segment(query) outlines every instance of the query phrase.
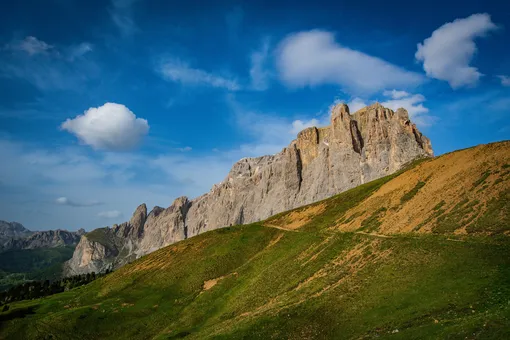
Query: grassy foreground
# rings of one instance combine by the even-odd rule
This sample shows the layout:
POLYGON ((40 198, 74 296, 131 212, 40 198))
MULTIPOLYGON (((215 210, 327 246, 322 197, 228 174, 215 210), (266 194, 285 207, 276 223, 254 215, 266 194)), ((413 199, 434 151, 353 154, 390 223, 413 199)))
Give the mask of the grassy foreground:
POLYGON ((0 339, 214 339, 250 338, 261 339, 349 339, 392 337, 396 339, 510 339, 510 243, 508 219, 509 165, 510 145, 506 142, 461 151, 423 162, 410 170, 366 184, 324 201, 275 216, 264 222, 215 230, 161 249, 85 286, 45 298, 11 304, 10 310, 0 313, 0 339), (461 166, 456 161, 460 156, 477 160, 461 166), (392 220, 399 215, 407 216, 408 221, 392 220))

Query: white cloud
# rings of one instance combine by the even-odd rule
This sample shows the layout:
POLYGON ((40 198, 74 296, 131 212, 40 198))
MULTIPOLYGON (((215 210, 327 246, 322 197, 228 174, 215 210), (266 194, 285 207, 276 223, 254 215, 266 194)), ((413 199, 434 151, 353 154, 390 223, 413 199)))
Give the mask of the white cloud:
POLYGON ((380 104, 393 110, 397 110, 399 108, 404 108, 407 110, 411 117, 420 114, 427 113, 429 110, 423 106, 423 102, 425 101, 425 97, 420 94, 409 95, 407 97, 396 99, 391 99, 383 102, 380 104))
POLYGON ((292 122, 292 127, 290 131, 293 135, 296 135, 301 131, 309 127, 317 126, 321 125, 318 119, 312 118, 314 119, 306 120, 308 121, 299 120, 299 119, 292 122))
POLYGON ((483 14, 474 14, 466 18, 461 19, 457 19, 452 22, 447 23, 435 30, 429 38, 425 39, 423 43, 418 43, 418 49, 415 55, 417 60, 423 62, 423 67, 426 72, 427 76, 448 82, 453 89, 465 86, 475 86, 482 75, 476 67, 470 66, 473 55, 478 51, 474 40, 479 37, 483 37, 497 28, 487 13, 483 14))
POLYGON ((181 152, 187 152, 192 151, 192 147, 188 146, 180 148, 177 148, 175 149, 181 152))
MULTIPOLYGON (((420 126, 428 126, 433 124, 438 119, 436 117, 428 115, 429 109, 424 106, 425 98, 422 94, 411 94, 405 91, 392 90, 390 91, 384 91, 383 95, 391 98, 381 102, 382 105, 395 111, 400 108, 405 108, 408 112, 413 122, 420 126)), ((345 103, 348 105, 350 113, 353 114, 357 111, 371 104, 370 102, 359 97, 356 97, 348 101, 336 99, 329 109, 330 112, 336 104, 345 103)))
POLYGON ((426 99, 423 95, 419 94, 408 94, 400 96, 402 91, 398 91, 394 90, 392 91, 385 91, 384 95, 391 97, 392 99, 383 102, 380 104, 395 111, 400 108, 405 108, 408 112, 411 119, 415 123, 420 126, 429 126, 433 124, 437 118, 432 116, 428 115, 429 109, 424 106, 423 103, 426 99), (395 93, 397 95, 395 98, 395 93))
POLYGON ((337 85, 352 93, 372 93, 386 88, 414 86, 420 84, 424 78, 419 74, 408 71, 383 60, 343 46, 337 43, 333 33, 319 30, 313 30, 293 34, 284 39, 280 44, 277 53, 277 65, 280 77, 284 83, 292 87, 314 86, 324 84, 332 84, 337 85))
POLYGON ((268 39, 265 39, 262 44, 261 48, 258 50, 253 52, 250 57, 251 64, 250 73, 251 82, 251 86, 254 90, 261 91, 268 89, 268 85, 270 74, 267 67, 269 51, 269 43, 268 39))
POLYGON ((405 91, 398 91, 394 89, 390 91, 388 90, 384 91, 383 94, 384 96, 388 96, 394 99, 398 99, 409 96, 409 93, 405 91))
POLYGON ((55 200, 55 204, 61 205, 65 205, 75 207, 87 207, 101 205, 102 203, 97 201, 83 202, 77 202, 70 199, 66 197, 60 197, 55 200))
POLYGON ((30 55, 45 54, 49 51, 53 49, 53 46, 48 44, 47 43, 32 36, 27 36, 26 38, 20 41, 16 41, 10 44, 6 45, 5 49, 17 51, 22 51, 30 55))
POLYGON ((365 101, 360 98, 355 98, 350 101, 347 104, 349 108, 349 110, 351 114, 367 106, 368 105, 365 101))
POLYGON ((500 79, 501 83, 502 86, 509 87, 510 85, 510 78, 509 76, 501 75, 496 76, 500 79))
POLYGON ((231 79, 210 73, 200 69, 192 68, 186 63, 178 60, 168 60, 162 64, 158 70, 165 79, 175 82, 179 82, 185 85, 204 85, 219 88, 224 88, 231 91, 236 91, 241 88, 235 79, 231 79))
POLYGON ((149 132, 149 126, 147 120, 141 118, 137 118, 134 113, 125 106, 121 104, 111 103, 107 103, 102 106, 95 108, 90 108, 80 115, 72 119, 67 119, 61 126, 62 129, 74 134, 85 144, 89 145, 96 149, 119 150, 124 150, 131 149, 139 145, 144 136, 149 132))
POLYGON ((103 211, 98 213, 97 216, 103 218, 109 219, 118 218, 122 216, 122 214, 120 211, 116 210, 111 210, 109 211, 103 211))

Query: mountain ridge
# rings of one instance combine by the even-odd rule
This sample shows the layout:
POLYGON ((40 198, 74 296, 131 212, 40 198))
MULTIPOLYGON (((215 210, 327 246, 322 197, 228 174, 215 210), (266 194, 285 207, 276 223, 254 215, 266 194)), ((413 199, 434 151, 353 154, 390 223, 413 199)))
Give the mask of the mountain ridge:
POLYGON ((73 338, 78 328, 82 338, 207 339, 215 338, 234 339, 252 338, 269 339, 355 339, 378 338, 423 339, 504 339, 510 337, 510 259, 508 255, 510 248, 510 141, 504 141, 475 147, 413 162, 398 172, 369 182, 329 198, 275 215, 264 221, 212 230, 165 247, 140 258, 85 286, 41 299, 11 303, 9 312, 0 312, 0 335, 7 338, 38 339, 49 333, 58 338, 73 338))
POLYGON ((32 231, 24 227, 21 223, 15 222, 0 221, 0 251, 29 249, 42 248, 50 248, 71 245, 76 245, 79 241, 81 236, 85 233, 84 228, 74 232, 60 229, 41 231, 32 231))
POLYGON ((66 263, 65 274, 71 275, 117 268, 141 256, 176 242, 217 228, 260 221, 280 212, 288 210, 326 198, 367 182, 395 172, 414 159, 433 156, 430 140, 422 134, 409 118, 408 112, 404 109, 394 111, 376 103, 350 114, 347 104, 338 104, 331 111, 330 125, 322 128, 311 127, 301 131, 291 143, 279 153, 273 155, 242 159, 234 164, 225 180, 213 186, 211 191, 191 200, 184 196, 176 199, 169 208, 156 207, 148 214, 145 204, 139 205, 130 221, 107 228, 96 229, 82 237, 71 260, 66 263))

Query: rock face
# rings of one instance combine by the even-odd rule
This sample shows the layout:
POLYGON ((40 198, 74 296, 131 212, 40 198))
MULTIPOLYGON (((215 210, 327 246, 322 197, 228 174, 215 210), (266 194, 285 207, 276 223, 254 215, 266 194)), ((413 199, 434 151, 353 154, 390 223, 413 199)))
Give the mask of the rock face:
POLYGON ((177 198, 169 208, 156 207, 147 215, 145 204, 138 207, 130 222, 104 229, 101 233, 110 241, 101 243, 111 248, 109 252, 85 235, 81 240, 73 257, 67 264, 67 274, 77 274, 99 269, 116 268, 131 260, 170 244, 216 228, 259 221, 277 213, 320 200, 397 171, 405 164, 417 158, 434 156, 430 142, 411 122, 406 109, 400 109, 395 112, 376 103, 351 114, 347 105, 341 104, 334 107, 331 114, 331 125, 323 128, 311 127, 301 131, 291 144, 276 155, 242 159, 235 164, 224 181, 214 186, 211 191, 191 201, 185 197, 177 198))
POLYGON ((44 248, 50 248, 69 245, 75 245, 79 242, 80 238, 85 232, 82 228, 76 232, 71 232, 64 230, 54 230, 34 232, 27 229, 21 224, 16 222, 10 222, 0 221, 0 251, 25 249, 44 248))

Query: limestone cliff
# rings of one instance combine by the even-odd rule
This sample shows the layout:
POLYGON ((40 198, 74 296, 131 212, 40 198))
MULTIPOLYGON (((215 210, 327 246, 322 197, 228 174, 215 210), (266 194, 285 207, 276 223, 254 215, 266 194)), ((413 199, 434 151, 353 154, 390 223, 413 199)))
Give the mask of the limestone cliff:
POLYGON ((167 210, 156 206, 148 215, 145 205, 139 206, 130 222, 101 230, 102 237, 92 243, 87 235, 82 238, 73 257, 67 264, 66 273, 73 274, 119 267, 128 261, 180 240, 197 235, 203 232, 221 227, 258 221, 280 212, 320 200, 397 171, 405 164, 417 158, 433 156, 430 141, 411 123, 406 109, 400 109, 395 112, 376 103, 351 114, 346 104, 339 104, 332 109, 330 126, 321 128, 311 127, 300 132, 295 140, 278 154, 254 158, 245 158, 235 164, 224 181, 214 186, 211 191, 191 201, 184 197, 178 198, 167 210), (100 245, 107 246, 103 251, 100 245))

